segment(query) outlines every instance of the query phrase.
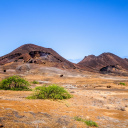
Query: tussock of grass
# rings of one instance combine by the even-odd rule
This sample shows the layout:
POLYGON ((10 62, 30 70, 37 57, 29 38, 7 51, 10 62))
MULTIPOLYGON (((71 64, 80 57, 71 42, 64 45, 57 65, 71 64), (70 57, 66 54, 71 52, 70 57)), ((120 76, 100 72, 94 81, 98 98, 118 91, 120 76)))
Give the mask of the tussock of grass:
POLYGON ((77 117, 77 116, 73 118, 77 121, 79 121, 84 122, 87 126, 96 127, 98 127, 97 123, 93 121, 89 120, 82 119, 81 117, 77 117))
POLYGON ((32 83, 35 84, 39 84, 39 82, 34 80, 32 83))
POLYGON ((121 82, 118 84, 126 86, 126 84, 122 82, 121 82))
POLYGON ((19 91, 26 90, 30 90, 29 87, 30 86, 29 82, 22 78, 18 76, 12 76, 7 78, 6 78, 1 81, 0 84, 0 89, 5 90, 14 90, 19 91))
POLYGON ((71 95, 62 87, 56 85, 52 85, 46 86, 47 85, 43 86, 37 87, 35 89, 35 93, 32 95, 26 98, 31 99, 55 99, 53 100, 57 99, 61 99, 60 100, 64 99, 68 99, 71 98, 71 95))

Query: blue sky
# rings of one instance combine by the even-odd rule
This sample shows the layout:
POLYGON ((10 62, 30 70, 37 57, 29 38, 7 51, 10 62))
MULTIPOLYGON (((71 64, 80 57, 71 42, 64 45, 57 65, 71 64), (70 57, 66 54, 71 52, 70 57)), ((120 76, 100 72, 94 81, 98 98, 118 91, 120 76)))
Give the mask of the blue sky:
POLYGON ((31 43, 45 47, 54 49, 58 53, 65 58, 74 62, 77 62, 82 59, 86 56, 91 54, 98 55, 104 52, 110 52, 122 57, 128 56, 128 0, 0 0, 0 56, 4 55, 10 52, 16 48, 24 44, 31 43))

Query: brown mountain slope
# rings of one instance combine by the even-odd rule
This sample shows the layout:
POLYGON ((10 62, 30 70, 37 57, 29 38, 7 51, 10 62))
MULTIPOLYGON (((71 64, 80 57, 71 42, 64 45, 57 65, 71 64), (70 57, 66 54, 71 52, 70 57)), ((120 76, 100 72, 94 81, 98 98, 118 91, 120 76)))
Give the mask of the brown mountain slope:
POLYGON ((82 61, 78 63, 78 65, 87 69, 91 71, 98 71, 106 73, 111 73, 111 72, 115 73, 124 72, 124 71, 127 72, 128 70, 128 61, 127 59, 123 59, 111 53, 104 53, 98 56, 90 55, 85 57, 82 61))
POLYGON ((48 66, 58 67, 63 68, 75 68, 74 64, 65 59, 56 52, 50 48, 46 48, 32 44, 26 44, 24 45, 23 45, 16 49, 10 53, 4 56, 0 57, 0 65, 3 65, 14 62, 29 63, 42 64, 48 66))

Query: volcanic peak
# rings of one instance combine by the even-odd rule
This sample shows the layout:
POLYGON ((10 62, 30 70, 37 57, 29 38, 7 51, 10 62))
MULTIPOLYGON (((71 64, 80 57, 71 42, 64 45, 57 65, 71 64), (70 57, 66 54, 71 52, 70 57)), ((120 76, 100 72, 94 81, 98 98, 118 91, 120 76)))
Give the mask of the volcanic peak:
POLYGON ((59 67, 70 68, 75 68, 74 64, 65 59, 52 49, 50 48, 46 48, 32 44, 27 44, 23 45, 16 49, 10 53, 4 56, 0 57, 0 65, 2 65, 12 62, 16 62, 33 63, 40 64, 44 64, 48 65, 47 64, 54 67, 61 66, 59 67))

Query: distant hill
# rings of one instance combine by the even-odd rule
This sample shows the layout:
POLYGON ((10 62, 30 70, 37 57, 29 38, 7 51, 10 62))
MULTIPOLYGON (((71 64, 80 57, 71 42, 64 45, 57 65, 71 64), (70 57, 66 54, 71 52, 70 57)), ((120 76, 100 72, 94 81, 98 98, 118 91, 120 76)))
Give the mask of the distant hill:
POLYGON ((75 68, 74 64, 65 59, 52 49, 50 48, 46 48, 32 44, 26 44, 24 45, 23 45, 16 49, 10 53, 4 56, 0 57, 0 65, 4 65, 10 63, 18 63, 16 62, 23 63, 29 63, 40 64, 53 67, 58 67, 66 69, 73 68, 75 68))
POLYGON ((61 56, 51 48, 46 48, 32 44, 25 44, 16 49, 10 53, 4 56, 0 57, 0 64, 1 66, 0 71, 5 72, 7 71, 5 70, 12 71, 12 69, 16 71, 28 71, 31 69, 35 68, 35 69, 41 66, 61 68, 62 69, 77 69, 81 71, 87 71, 105 73, 112 73, 122 75, 128 75, 128 59, 125 58, 125 59, 119 57, 111 53, 104 53, 98 56, 93 55, 85 56, 85 58, 81 61, 79 63, 75 64, 67 60, 61 56))
POLYGON ((98 56, 93 55, 85 56, 85 58, 77 64, 80 66, 90 71, 105 73, 119 73, 119 74, 128 72, 128 59, 123 59, 111 53, 104 53, 98 56))

